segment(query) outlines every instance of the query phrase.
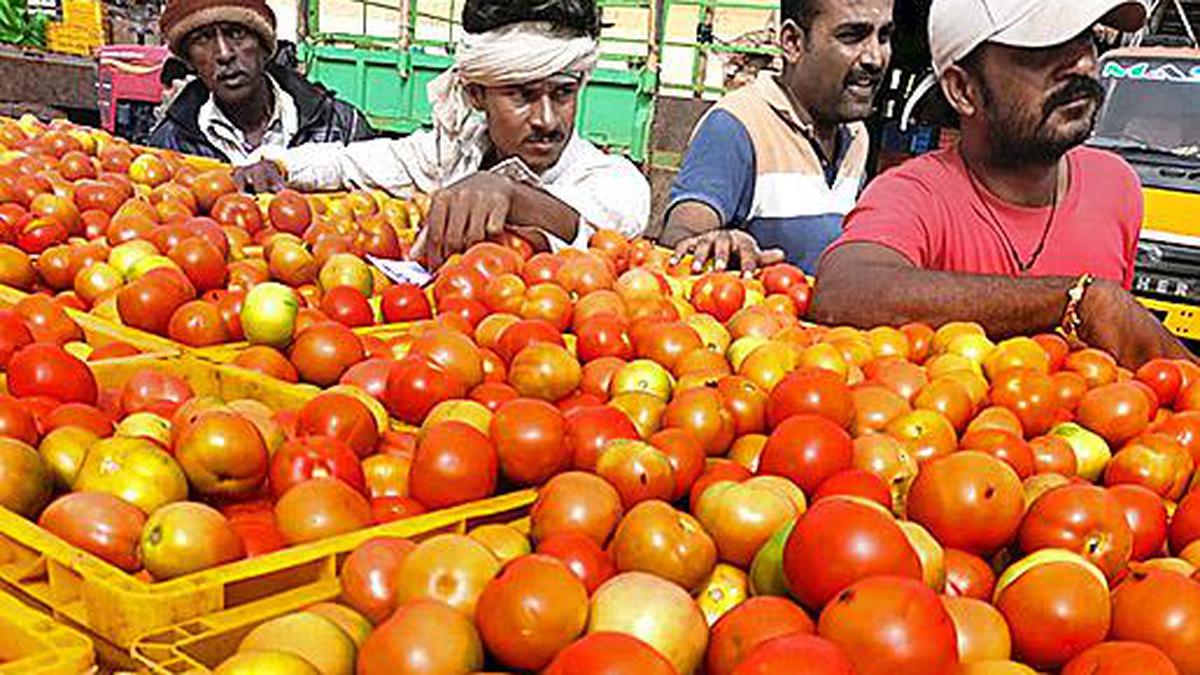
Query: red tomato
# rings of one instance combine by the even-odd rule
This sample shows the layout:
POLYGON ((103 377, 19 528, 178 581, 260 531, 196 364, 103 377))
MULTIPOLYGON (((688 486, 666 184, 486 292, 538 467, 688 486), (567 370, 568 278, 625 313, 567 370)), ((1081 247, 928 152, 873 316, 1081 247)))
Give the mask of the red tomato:
POLYGON ((214 304, 201 300, 194 300, 185 303, 178 308, 171 317, 168 325, 167 337, 192 347, 201 347, 221 344, 229 340, 228 329, 219 309, 214 304))
POLYGON ((1159 405, 1170 407, 1181 390, 1182 374, 1179 368, 1173 361, 1166 359, 1154 359, 1142 365, 1137 371, 1136 376, 1138 380, 1148 385, 1156 394, 1159 405))
POLYGON ((577 330, 577 353, 580 360, 585 363, 604 357, 615 357, 625 360, 634 358, 634 350, 625 322, 612 314, 601 314, 589 320, 577 330))
POLYGON ((1041 670, 1053 670, 1059 668, 1087 648, 1104 640, 1110 625, 1110 601, 1107 587, 1082 565, 1069 561, 1038 564, 1027 570, 998 592, 994 603, 1003 615, 1011 630, 1014 658, 1041 670))
POLYGON ((263 555, 286 548, 288 543, 279 529, 273 511, 268 510, 263 517, 236 515, 229 517, 229 526, 238 536, 242 543, 247 559, 263 555))
POLYGON ((908 497, 908 517, 928 529, 943 545, 983 555, 989 554, 1005 546, 1012 541, 1021 524, 1025 506, 1021 480, 1009 466, 995 458, 979 452, 965 451, 938 458, 923 466, 911 486, 908 497))
POLYGON ((287 441, 271 457, 268 486, 277 499, 281 497, 296 485, 314 478, 332 477, 342 481, 360 493, 366 494, 366 480, 358 459, 350 448, 340 440, 321 437, 307 437, 287 441))
POLYGON ((1087 392, 1081 401, 1078 412, 1078 420, 1080 424, 1100 435, 1112 446, 1120 446, 1142 433, 1150 423, 1151 416, 1150 403, 1145 395, 1132 383, 1114 383, 1100 386, 1087 392))
POLYGON ((784 675, 797 672, 797 667, 802 667, 805 674, 812 675, 857 675, 854 665, 843 650, 831 641, 807 633, 791 632, 773 638, 759 644, 731 671, 732 675, 784 675))
POLYGON ((891 675, 897 673, 951 673, 958 660, 956 633, 953 622, 935 593, 917 579, 888 576, 876 576, 855 583, 829 603, 822 612, 818 624, 818 634, 840 647, 852 663, 858 675, 891 675))
POLYGON ((1180 501, 1171 518, 1169 532, 1169 547, 1171 552, 1177 555, 1192 542, 1200 538, 1200 491, 1192 491, 1180 501))
POLYGON ((96 379, 87 365, 55 344, 35 343, 20 349, 10 360, 7 371, 9 392, 19 398, 38 396, 46 396, 64 403, 76 402, 93 405, 97 402, 98 390, 96 379))
POLYGON ((127 415, 139 412, 150 412, 169 419, 181 405, 192 398, 194 394, 190 386, 181 377, 161 371, 146 368, 135 373, 120 390, 120 410, 127 415))
POLYGON ((255 345, 247 348, 234 358, 233 365, 260 373, 286 382, 295 383, 299 381, 299 375, 294 365, 280 352, 274 348, 264 345, 255 345))
POLYGON ((1056 436, 1043 436, 1032 439, 1029 444, 1034 456, 1035 474, 1057 473, 1067 477, 1075 476, 1077 472, 1077 458, 1070 444, 1063 438, 1056 436))
POLYGON ((465 396, 467 389, 458 377, 432 360, 419 355, 411 355, 396 363, 391 369, 384 401, 392 415, 409 424, 420 425, 430 410, 440 402, 465 396))
POLYGON ((1133 546, 1131 559, 1140 561, 1160 556, 1163 552, 1167 537, 1168 518, 1167 511, 1161 499, 1155 494, 1144 487, 1133 485, 1119 485, 1107 489, 1119 500, 1133 535, 1133 546))
POLYGON ((481 300, 488 281, 477 269, 467 266, 461 263, 447 265, 441 268, 433 285, 433 294, 435 302, 440 304, 443 299, 451 297, 461 297, 473 300, 481 300))
POLYGON ((705 490, 715 482, 726 481, 741 482, 752 477, 753 473, 745 467, 730 460, 715 459, 708 461, 702 474, 693 484, 689 492, 689 504, 694 508, 698 505, 705 490))
POLYGON ((666 455, 672 467, 675 484, 670 501, 677 501, 688 495, 692 487, 704 472, 706 455, 703 449, 693 435, 681 429, 664 429, 650 436, 648 442, 666 455))
POLYGON ((711 315, 724 324, 735 313, 742 308, 746 298, 745 286, 731 273, 710 273, 700 278, 692 289, 690 300, 697 311, 711 315))
POLYGON ((117 306, 120 317, 123 322, 133 327, 160 335, 166 335, 170 319, 177 308, 195 297, 195 291, 187 277, 177 270, 166 268, 157 268, 117 291, 117 306))
POLYGON ((599 406, 575 411, 566 417, 567 423, 567 441, 568 449, 571 454, 573 467, 580 470, 594 471, 598 454, 609 441, 617 439, 636 440, 640 438, 637 429, 624 413, 608 406, 599 406))
POLYGON ((356 386, 377 399, 382 400, 386 394, 388 378, 391 369, 395 361, 389 358, 375 357, 366 360, 354 365, 345 372, 339 382, 345 384, 356 386))
POLYGON ((762 272, 761 278, 766 294, 787 293, 794 287, 808 285, 807 277, 799 267, 785 263, 780 263, 766 267, 762 272))
POLYGON ((44 434, 63 426, 77 426, 91 431, 101 438, 109 436, 113 433, 114 427, 112 416, 91 405, 76 403, 70 403, 57 406, 46 416, 39 421, 44 434))
POLYGON ((686 431, 698 441, 706 454, 710 456, 725 455, 734 439, 736 425, 733 415, 725 406, 719 391, 714 387, 694 387, 678 393, 666 408, 663 414, 661 423, 663 428, 677 428, 686 431))
POLYGON ((589 596, 602 584, 616 574, 616 569, 609 553, 598 545, 593 539, 579 532, 559 532, 545 538, 538 542, 536 552, 556 558, 565 564, 570 570, 583 584, 589 596))
POLYGON ((1114 495, 1102 488, 1086 484, 1070 484, 1053 489, 1036 499, 1026 513, 1019 532, 1019 540, 1022 551, 1029 553, 1045 548, 1062 548, 1076 552, 1097 565, 1111 581, 1126 567, 1132 553, 1133 537, 1120 502, 1114 495))
POLYGON ((38 525, 72 545, 90 553, 128 572, 135 572, 142 567, 136 550, 148 517, 142 511, 121 499, 104 492, 76 492, 61 497, 50 504, 38 519, 38 525))
POLYGON ((1055 392, 1054 384, 1049 375, 1032 370, 1014 369, 999 374, 992 383, 991 393, 992 403, 1010 409, 1021 421, 1026 437, 1040 436, 1046 433, 1055 422, 1055 414, 1058 402, 1055 392))
POLYGON ((1023 439, 1000 429, 986 429, 967 433, 960 441, 960 449, 978 451, 992 456, 1004 462, 1015 471, 1022 481, 1035 473, 1035 458, 1033 448, 1023 439))
POLYGON ((169 254, 170 259, 177 263, 199 293, 224 287, 227 280, 228 270, 224 256, 218 248, 202 237, 190 236, 171 248, 169 254))
POLYGON ((952 548, 946 548, 944 552, 944 562, 946 574, 945 594, 950 596, 965 597, 990 602, 996 582, 995 574, 986 561, 972 554, 952 548))
POLYGON ((782 422, 770 436, 760 458, 759 473, 766 475, 778 475, 790 479, 809 495, 814 494, 820 483, 832 475, 850 467, 853 456, 852 439, 843 428, 823 417, 809 414, 804 414, 791 417, 782 422))
POLYGON ((573 471, 557 475, 541 489, 531 512, 531 533, 534 539, 540 542, 553 535, 565 532, 579 533, 590 538, 600 547, 605 544, 621 519, 623 511, 619 494, 613 486, 595 474, 573 471))
POLYGON ((922 579, 922 568, 916 552, 892 517, 881 509, 842 499, 828 499, 814 504, 799 520, 785 544, 783 556, 784 575, 789 589, 807 608, 821 608, 848 586, 867 577, 881 575, 899 575, 918 580, 922 579))
POLYGON ((34 447, 38 445, 39 435, 37 422, 33 414, 16 399, 6 395, 0 395, 0 436, 16 439, 34 447))
POLYGON ((387 323, 417 321, 431 318, 432 312, 428 298, 420 287, 413 284, 399 283, 384 290, 381 297, 381 310, 384 319, 387 323))
POLYGON ((425 430, 419 440, 410 471, 410 495, 429 509, 444 508, 488 497, 494 493, 499 472, 496 451, 489 439, 473 427, 462 422, 449 421, 437 424, 425 430))
POLYGON ((677 671, 668 660, 652 647, 637 638, 624 633, 606 632, 590 633, 569 646, 558 654, 541 675, 678 675, 677 671))
POLYGON ((433 675, 443 673, 472 673, 484 668, 484 651, 480 637, 471 619, 440 601, 424 599, 408 603, 402 606, 370 635, 359 651, 356 671, 358 675, 391 675, 395 673, 412 673, 416 675, 433 675))
POLYGON ((826 497, 838 495, 847 495, 861 497, 876 502, 890 511, 892 507, 892 496, 888 484, 877 475, 862 469, 848 469, 839 472, 822 481, 811 498, 814 503, 826 497))
POLYGON ((373 452, 379 436, 378 425, 372 413, 365 403, 350 395, 341 393, 327 392, 319 395, 308 402, 300 409, 297 421, 297 433, 301 435, 324 436, 342 441, 360 458, 365 458, 373 452))
POLYGON ((301 380, 323 387, 335 385, 348 368, 364 359, 365 356, 360 339, 348 328, 340 324, 329 321, 315 324, 299 332, 289 352, 290 359, 296 368, 301 380))
POLYGON ((34 341, 33 335, 19 314, 11 310, 0 310, 0 370, 7 368, 8 364, 15 352, 28 345, 34 341))
POLYGON ((784 598, 769 596, 758 596, 747 600, 723 615, 712 627, 705 663, 707 675, 730 675, 760 645, 779 636, 794 634, 811 634, 815 632, 814 622, 799 606, 784 598))
POLYGON ((349 606, 361 613, 377 625, 389 618, 398 606, 396 595, 396 584, 394 576, 405 558, 417 545, 410 540, 396 537, 377 537, 364 542, 347 557, 340 574, 342 597, 349 606))
POLYGON ((541 342, 564 346, 561 332, 545 321, 534 319, 519 321, 504 329, 495 350, 506 363, 511 363, 514 358, 529 345, 541 342))
POLYGON ((566 421, 561 412, 549 403, 535 399, 520 398, 501 404, 491 420, 491 435, 499 461, 501 474, 509 481, 519 485, 538 485, 571 466, 572 456, 567 445, 566 421))
POLYGON ((375 323, 374 313, 366 298, 357 288, 346 286, 339 286, 328 290, 322 298, 320 306, 321 311, 335 321, 350 328, 370 326, 375 323))
POLYGON ((767 406, 767 421, 771 428, 775 428, 790 417, 801 414, 813 414, 820 415, 844 428, 848 428, 854 417, 853 403, 851 390, 839 376, 825 369, 807 368, 789 374, 771 391, 767 406))
POLYGON ((279 230, 302 236, 312 222, 312 212, 307 200, 303 195, 291 190, 282 190, 272 198, 268 208, 268 216, 272 225, 279 230))
POLYGON ((1146 643, 1160 649, 1170 658, 1181 674, 1188 675, 1200 672, 1200 584, 1177 573, 1160 570, 1151 570, 1147 572, 1135 572, 1113 590, 1111 639, 1146 643))
POLYGON ((519 398, 518 392, 509 385, 501 382, 484 382, 470 391, 468 396, 471 400, 481 403, 493 413, 497 411, 501 405, 509 401, 519 398))
POLYGON ((1154 432, 1172 436, 1191 454, 1195 463, 1200 463, 1200 411, 1183 411, 1173 415, 1156 428, 1154 432))
POLYGON ((372 520, 375 524, 380 525, 413 517, 428 512, 426 508, 414 499, 410 497, 387 496, 373 498, 370 503, 372 515, 372 520))
POLYGON ((544 667, 561 651, 570 645, 585 629, 589 611, 588 594, 582 582, 561 562, 553 557, 541 555, 525 555, 506 565, 500 575, 486 586, 479 598, 476 614, 476 623, 489 653, 505 666, 517 669, 534 670, 544 667))
POLYGON ((1156 647, 1140 642, 1126 642, 1116 641, 1102 643, 1092 646, 1075 657, 1064 666, 1060 675, 1177 675, 1178 671, 1166 654, 1156 647))

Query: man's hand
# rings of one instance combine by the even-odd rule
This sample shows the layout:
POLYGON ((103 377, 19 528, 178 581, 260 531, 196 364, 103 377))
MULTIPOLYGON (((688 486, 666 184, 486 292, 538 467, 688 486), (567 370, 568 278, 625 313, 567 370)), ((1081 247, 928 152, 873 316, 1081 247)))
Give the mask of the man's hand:
POLYGON ((451 255, 465 251, 470 246, 503 233, 512 206, 514 185, 509 179, 481 171, 445 189, 435 192, 431 197, 431 205, 413 249, 413 256, 424 263, 428 270, 437 270, 451 255))
POLYGON ((739 270, 750 274, 758 268, 785 261, 786 256, 781 249, 760 250, 754 238, 746 232, 732 229, 721 229, 711 231, 682 240, 676 245, 671 263, 676 264, 690 253, 694 258, 692 269, 694 273, 700 273, 711 258, 713 262, 713 269, 718 272, 726 270, 734 257, 736 257, 739 270))
POLYGON ((1080 329, 1080 337, 1089 345, 1112 353, 1123 366, 1135 368, 1151 359, 1160 357, 1192 360, 1196 359, 1164 326, 1129 293, 1119 286, 1104 280, 1098 280, 1088 289, 1080 308, 1083 324, 1080 329))
POLYGON ((286 183, 278 165, 271 161, 263 160, 255 164, 236 168, 233 173, 233 179, 239 190, 244 192, 261 193, 274 193, 286 188, 286 183))

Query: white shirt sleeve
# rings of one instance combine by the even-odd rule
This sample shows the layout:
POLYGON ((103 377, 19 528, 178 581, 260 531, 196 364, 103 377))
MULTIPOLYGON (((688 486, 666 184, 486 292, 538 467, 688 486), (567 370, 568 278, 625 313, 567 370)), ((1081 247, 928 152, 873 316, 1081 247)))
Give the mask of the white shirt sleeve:
POLYGON ((415 189, 424 192, 430 192, 437 188, 438 177, 433 175, 430 167, 436 166, 436 136, 430 132, 419 132, 404 138, 396 139, 376 139, 347 144, 333 143, 309 144, 287 149, 264 149, 263 159, 280 161, 286 168, 289 186, 302 191, 325 191, 355 189, 382 189, 394 195, 406 196, 415 189))
POLYGON ((573 179, 546 183, 542 187, 545 191, 577 211, 582 216, 575 241, 567 242, 547 234, 553 252, 569 247, 584 249, 593 234, 599 229, 615 230, 628 239, 636 238, 644 232, 648 224, 651 200, 650 188, 647 180, 628 160, 618 156, 604 155, 604 160, 586 168, 573 179))

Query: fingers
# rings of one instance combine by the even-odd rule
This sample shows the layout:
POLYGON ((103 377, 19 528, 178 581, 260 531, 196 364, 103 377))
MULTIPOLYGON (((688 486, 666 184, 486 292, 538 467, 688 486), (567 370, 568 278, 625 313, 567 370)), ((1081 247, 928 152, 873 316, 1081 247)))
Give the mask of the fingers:
POLYGON ((492 208, 488 210, 485 222, 484 238, 489 239, 503 234, 508 217, 511 203, 506 200, 501 200, 492 208))
POLYGON ((448 215, 448 201, 444 193, 437 193, 432 197, 430 209, 425 219, 421 234, 426 238, 422 250, 428 269, 433 271, 440 267, 441 245, 448 215))
POLYGON ((412 247, 410 251, 410 257, 418 262, 422 262, 426 255, 427 235, 428 230, 423 228, 418 231, 412 247))
POLYGON ((723 271, 727 268, 733 246, 732 237, 728 232, 721 231, 715 238, 715 242, 713 247, 714 253, 714 270, 718 272, 723 271))
POLYGON ((693 273, 698 273, 702 272, 713 251, 715 236, 711 235, 707 235, 697 240, 693 249, 693 260, 692 269, 693 273))
POLYGON ((472 207, 469 195, 460 194, 455 195, 450 201, 450 207, 441 247, 441 261, 442 265, 453 254, 462 252, 467 247, 467 230, 472 207))
POLYGON ((759 258, 759 264, 764 267, 767 266, 781 263, 786 260, 786 254, 782 249, 776 248, 772 248, 760 253, 759 258))
POLYGON ((735 242, 736 247, 739 259, 739 266, 742 272, 746 274, 752 274, 757 267, 759 255, 757 245, 751 236, 737 236, 735 242))
POLYGON ((249 171, 249 167, 239 167, 234 169, 232 176, 234 182, 239 192, 247 192, 251 183, 248 175, 249 171))
POLYGON ((675 247, 670 262, 671 265, 676 265, 686 257, 693 249, 697 241, 697 237, 689 237, 678 242, 675 247))

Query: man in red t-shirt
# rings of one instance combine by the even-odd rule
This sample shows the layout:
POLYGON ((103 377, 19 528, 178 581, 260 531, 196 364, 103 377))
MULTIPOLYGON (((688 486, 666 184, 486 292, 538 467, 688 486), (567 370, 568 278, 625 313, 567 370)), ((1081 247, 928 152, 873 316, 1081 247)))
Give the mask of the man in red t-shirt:
POLYGON ((1129 293, 1142 214, 1142 197, 1136 173, 1117 155, 1081 146, 1090 133, 1103 96, 1092 34, 1097 24, 1132 32, 1143 25, 1147 9, 1137 0, 934 0, 930 12, 930 46, 943 93, 961 118, 962 138, 958 146, 919 157, 874 180, 846 220, 843 233, 822 256, 811 319, 864 326, 919 320, 937 325, 956 320, 977 321, 996 337, 1058 330, 1115 354, 1123 364, 1135 366, 1155 356, 1186 357, 1188 352, 1129 293))

